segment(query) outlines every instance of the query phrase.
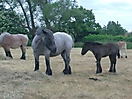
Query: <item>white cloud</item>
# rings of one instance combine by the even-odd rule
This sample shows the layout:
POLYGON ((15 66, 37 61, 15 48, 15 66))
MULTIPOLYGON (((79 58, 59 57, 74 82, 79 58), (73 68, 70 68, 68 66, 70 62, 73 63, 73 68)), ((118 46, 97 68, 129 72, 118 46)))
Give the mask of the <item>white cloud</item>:
POLYGON ((93 12, 95 16, 96 21, 101 25, 103 25, 101 26, 107 25, 108 21, 113 21, 117 22, 118 20, 119 24, 121 24, 122 27, 129 31, 132 31, 132 1, 130 0, 86 0, 88 1, 84 0, 75 0, 77 1, 79 6, 83 6, 85 8, 90 9, 88 10, 93 9, 93 12))

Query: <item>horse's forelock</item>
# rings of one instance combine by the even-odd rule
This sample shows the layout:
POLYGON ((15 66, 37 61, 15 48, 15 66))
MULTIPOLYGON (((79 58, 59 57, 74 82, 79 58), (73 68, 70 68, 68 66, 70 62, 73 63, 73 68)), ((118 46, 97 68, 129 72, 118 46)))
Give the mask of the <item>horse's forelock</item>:
POLYGON ((38 34, 53 34, 53 32, 49 29, 42 27, 41 27, 37 29, 35 34, 37 35, 38 34))

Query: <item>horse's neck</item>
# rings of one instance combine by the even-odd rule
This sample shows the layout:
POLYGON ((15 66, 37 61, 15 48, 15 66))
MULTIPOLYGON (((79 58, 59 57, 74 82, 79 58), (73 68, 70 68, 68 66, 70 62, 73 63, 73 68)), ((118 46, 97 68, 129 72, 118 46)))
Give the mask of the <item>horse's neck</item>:
POLYGON ((42 46, 42 43, 44 46, 43 42, 43 38, 41 38, 37 36, 35 36, 32 42, 32 46, 35 50, 36 49, 40 46, 42 46))
POLYGON ((96 52, 98 49, 99 48, 97 44, 97 46, 95 45, 91 46, 90 47, 90 51, 94 53, 96 53, 96 52))

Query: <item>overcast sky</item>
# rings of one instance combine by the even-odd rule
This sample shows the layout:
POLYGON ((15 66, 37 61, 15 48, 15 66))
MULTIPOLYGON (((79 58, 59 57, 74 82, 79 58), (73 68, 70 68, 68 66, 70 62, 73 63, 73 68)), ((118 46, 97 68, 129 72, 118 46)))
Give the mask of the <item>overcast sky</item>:
POLYGON ((95 16, 96 22, 97 22, 102 26, 107 25, 109 21, 119 22, 119 25, 120 23, 122 27, 130 32, 132 31, 132 0, 76 0, 78 5, 81 6, 83 6, 85 8, 90 9, 88 10, 92 9, 95 16))

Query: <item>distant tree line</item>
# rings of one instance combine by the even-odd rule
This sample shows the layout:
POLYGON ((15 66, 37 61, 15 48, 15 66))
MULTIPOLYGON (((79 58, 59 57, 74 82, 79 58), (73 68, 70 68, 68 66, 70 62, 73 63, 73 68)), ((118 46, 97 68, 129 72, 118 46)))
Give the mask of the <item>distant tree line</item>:
POLYGON ((86 9, 81 6, 79 7, 77 4, 76 0, 57 0, 54 2, 53 3, 54 0, 0 0, 0 33, 4 32, 2 31, 7 31, 14 34, 21 33, 27 33, 31 41, 33 37, 35 32, 38 27, 43 26, 47 28, 52 30, 53 32, 60 31, 66 32, 71 35, 74 39, 75 42, 80 42, 84 40, 84 38, 90 34, 104 34, 116 36, 117 35, 124 35, 127 31, 127 30, 123 28, 119 22, 109 21, 107 25, 102 27, 101 26, 98 22, 97 24, 96 21, 95 16, 92 10, 90 10, 86 9))

